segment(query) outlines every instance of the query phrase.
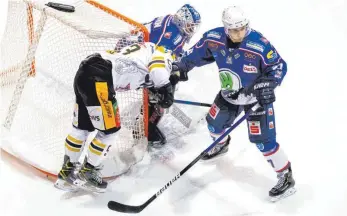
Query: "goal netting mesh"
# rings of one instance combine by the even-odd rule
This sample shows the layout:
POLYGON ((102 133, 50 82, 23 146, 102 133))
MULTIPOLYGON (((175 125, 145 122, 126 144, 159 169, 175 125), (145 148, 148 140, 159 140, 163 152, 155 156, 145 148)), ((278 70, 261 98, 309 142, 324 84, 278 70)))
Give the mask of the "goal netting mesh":
MULTIPOLYGON (((71 129, 75 99, 73 88, 73 79, 81 61, 90 54, 100 51, 115 49, 116 45, 119 49, 129 44, 130 40, 147 41, 148 33, 142 25, 94 1, 89 0, 74 2, 75 12, 71 13, 59 11, 47 6, 40 1, 18 0, 10 0, 8 7, 8 17, 6 29, 1 42, 0 53, 1 124, 1 136, 2 148, 38 168, 53 174, 57 174, 62 164, 64 152, 64 140, 71 129)), ((117 98, 120 109, 122 129, 117 133, 117 137, 108 158, 105 162, 104 176, 113 176, 121 174, 142 158, 147 148, 146 133, 146 110, 142 110, 146 105, 146 92, 142 90, 117 93, 117 98), (133 137, 133 131, 137 132, 137 137, 133 137)))

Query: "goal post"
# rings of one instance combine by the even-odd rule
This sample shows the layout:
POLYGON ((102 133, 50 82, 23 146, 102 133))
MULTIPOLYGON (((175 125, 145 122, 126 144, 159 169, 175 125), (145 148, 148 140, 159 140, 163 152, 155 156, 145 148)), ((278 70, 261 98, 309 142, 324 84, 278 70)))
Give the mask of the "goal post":
MULTIPOLYGON (((53 176, 57 174, 63 161, 64 151, 64 141, 72 126, 75 98, 73 88, 73 80, 81 61, 87 56, 96 52, 113 49, 120 49, 133 41, 126 38, 136 38, 140 42, 148 41, 149 35, 145 26, 93 0, 76 1, 73 5, 76 11, 71 13, 56 10, 37 0, 9 0, 7 25, 0 45, 0 82, 1 104, 0 112, 1 122, 1 138, 2 148, 24 161, 44 172, 49 173, 53 176)), ((118 133, 108 158, 105 162, 104 177, 110 177, 121 174, 143 158, 147 148, 148 119, 147 100, 147 91, 142 89, 116 93, 119 106, 122 128, 118 133)))

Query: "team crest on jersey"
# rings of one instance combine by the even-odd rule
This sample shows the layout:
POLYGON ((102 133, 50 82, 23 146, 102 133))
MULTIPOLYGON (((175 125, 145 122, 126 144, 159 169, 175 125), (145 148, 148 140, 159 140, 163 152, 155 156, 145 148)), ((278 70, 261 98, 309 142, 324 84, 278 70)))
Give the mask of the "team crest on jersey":
POLYGON ((271 116, 273 115, 273 110, 274 109, 270 108, 268 110, 268 115, 271 116))
POLYGON ((164 35, 165 38, 170 39, 171 38, 172 32, 166 32, 164 35))
POLYGON ((269 123, 269 129, 274 129, 275 125, 274 127, 274 123, 275 122, 271 121, 269 123))
POLYGON ((235 73, 231 71, 227 70, 221 70, 219 73, 220 77, 221 87, 222 91, 226 92, 231 93, 238 91, 242 86, 241 85, 241 80, 239 76, 235 73))

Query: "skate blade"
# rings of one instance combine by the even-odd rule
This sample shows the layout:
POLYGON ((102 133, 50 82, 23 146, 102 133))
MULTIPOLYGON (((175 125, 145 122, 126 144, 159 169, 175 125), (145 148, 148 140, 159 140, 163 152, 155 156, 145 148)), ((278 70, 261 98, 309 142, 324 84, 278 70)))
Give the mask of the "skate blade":
POLYGON ((96 187, 92 185, 87 182, 80 179, 77 179, 73 181, 74 186, 75 186, 83 190, 94 193, 105 193, 106 191, 106 187, 105 189, 99 188, 96 187))
POLYGON ((296 189, 293 187, 289 189, 284 193, 280 195, 272 197, 270 197, 270 202, 274 202, 273 203, 283 199, 292 195, 296 192, 296 189))
POLYGON ((77 192, 78 190, 78 188, 76 186, 72 185, 66 181, 58 178, 54 184, 54 188, 55 187, 58 189, 69 192, 77 192))

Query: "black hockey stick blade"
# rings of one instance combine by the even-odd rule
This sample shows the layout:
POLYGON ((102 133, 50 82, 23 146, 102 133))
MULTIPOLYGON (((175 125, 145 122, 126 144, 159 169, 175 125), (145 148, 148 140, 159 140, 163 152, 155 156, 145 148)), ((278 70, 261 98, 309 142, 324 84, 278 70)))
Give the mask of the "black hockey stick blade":
POLYGON ((132 206, 126 205, 113 201, 109 201, 108 204, 108 208, 115 211, 126 213, 138 213, 142 211, 145 207, 144 205, 136 206, 132 206))
POLYGON ((195 164, 204 156, 218 143, 233 130, 246 119, 249 115, 260 107, 260 105, 256 104, 245 114, 228 129, 218 138, 206 149, 197 157, 189 164, 178 174, 164 186, 148 200, 143 204, 139 206, 134 206, 126 205, 113 201, 109 201, 108 204, 108 208, 115 211, 126 213, 138 213, 140 212, 165 191, 175 182, 187 171, 195 164))

